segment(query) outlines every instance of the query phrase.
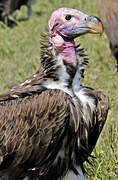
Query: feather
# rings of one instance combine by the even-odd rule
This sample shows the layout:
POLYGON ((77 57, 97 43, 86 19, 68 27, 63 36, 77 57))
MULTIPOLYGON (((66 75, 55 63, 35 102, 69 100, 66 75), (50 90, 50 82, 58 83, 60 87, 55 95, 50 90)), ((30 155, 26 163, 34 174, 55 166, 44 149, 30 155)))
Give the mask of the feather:
MULTIPOLYGON (((90 28, 81 29, 80 22, 76 16, 78 14, 87 28, 88 24, 83 16, 88 18, 89 23, 96 25, 96 32, 100 34, 102 26, 99 19, 85 15, 79 11, 73 9, 61 8, 54 12, 49 22, 49 26, 50 34, 44 37, 41 43, 41 67, 35 74, 22 83, 17 86, 12 88, 8 93, 0 95, 0 161, 0 178, 11 180, 22 180, 26 178, 29 180, 38 180, 36 179, 45 180, 57 180, 65 178, 68 173, 72 175, 75 179, 79 178, 79 172, 81 172, 81 177, 85 179, 83 163, 85 161, 89 162, 88 158, 98 138, 99 134, 96 134, 96 138, 94 143, 90 145, 89 138, 92 133, 92 129, 95 129, 98 115, 101 123, 102 119, 100 114, 101 110, 101 103, 97 116, 95 115, 98 105, 98 95, 96 95, 92 89, 87 88, 80 86, 81 71, 82 67, 84 69, 88 61, 84 54, 84 50, 74 46, 74 39, 70 39, 70 37, 76 37, 75 33, 77 32, 77 37, 80 34, 90 32, 90 28), (69 28, 65 25, 66 31, 63 29, 62 22, 66 25, 67 21, 63 20, 66 14, 62 12, 71 13, 76 22, 71 29, 71 23, 69 23, 69 28), (60 32, 64 30, 65 36, 66 37, 54 29, 58 28, 55 24, 55 13, 62 18, 60 27, 60 32), (58 35, 60 42, 55 37, 55 33, 58 33, 58 35), (62 46, 59 45, 63 42, 62 46)), ((94 32, 92 30, 95 26, 91 27, 91 32, 94 32)), ((103 111, 107 114, 107 113, 106 110, 103 111)))
POLYGON ((109 107, 109 101, 107 96, 101 91, 96 91, 88 87, 84 87, 84 85, 81 90, 77 93, 77 92, 75 93, 78 98, 79 102, 81 102, 82 109, 83 113, 83 121, 82 118, 79 125, 78 138, 78 147, 79 145, 78 157, 80 161, 87 161, 88 158, 92 152, 96 144, 102 130, 104 126, 106 120, 109 107))

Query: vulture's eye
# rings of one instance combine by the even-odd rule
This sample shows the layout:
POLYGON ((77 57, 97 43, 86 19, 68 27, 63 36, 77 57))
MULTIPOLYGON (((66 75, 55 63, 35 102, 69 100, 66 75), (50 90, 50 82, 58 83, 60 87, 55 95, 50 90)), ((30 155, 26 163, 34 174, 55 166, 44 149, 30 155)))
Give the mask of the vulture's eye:
POLYGON ((70 15, 66 15, 65 19, 68 21, 73 17, 70 15))

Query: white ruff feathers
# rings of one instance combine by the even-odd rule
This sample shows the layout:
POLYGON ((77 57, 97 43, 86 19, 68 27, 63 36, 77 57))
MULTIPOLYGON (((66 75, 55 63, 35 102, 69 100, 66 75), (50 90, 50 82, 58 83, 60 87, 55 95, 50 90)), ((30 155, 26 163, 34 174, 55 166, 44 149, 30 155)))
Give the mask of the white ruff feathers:
POLYGON ((74 174, 74 172, 70 171, 68 172, 66 176, 61 179, 64 180, 87 180, 82 171, 80 167, 76 167, 77 171, 78 171, 79 175, 74 174))
POLYGON ((44 86, 49 89, 57 89, 61 90, 65 92, 71 96, 72 96, 72 90, 70 90, 67 86, 67 84, 68 86, 67 81, 70 77, 68 73, 67 72, 66 67, 63 62, 62 56, 58 55, 60 56, 56 57, 57 59, 57 65, 59 65, 62 67, 58 70, 57 74, 58 73, 59 80, 58 81, 54 81, 50 79, 49 81, 49 78, 47 82, 46 80, 43 84, 43 86, 44 86))
POLYGON ((92 111, 94 111, 96 107, 95 104, 94 99, 85 95, 84 93, 84 89, 82 86, 81 89, 77 92, 75 92, 75 93, 80 100, 82 104, 84 109, 86 109, 87 105, 87 103, 90 107, 92 111))

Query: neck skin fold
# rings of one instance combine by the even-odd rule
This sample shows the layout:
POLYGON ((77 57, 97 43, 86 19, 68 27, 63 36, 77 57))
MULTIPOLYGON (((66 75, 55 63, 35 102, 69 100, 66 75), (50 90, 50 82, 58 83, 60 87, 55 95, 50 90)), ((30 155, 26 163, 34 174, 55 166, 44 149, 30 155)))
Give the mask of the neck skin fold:
MULTIPOLYGON (((61 37, 60 35, 56 34, 57 35, 53 35, 51 38, 50 36, 50 41, 53 45, 54 49, 60 54, 61 54, 61 55, 63 59, 64 60, 68 63, 73 64, 73 66, 77 66, 78 57, 79 59, 80 57, 76 55, 76 53, 74 41, 68 40, 61 37)), ((81 88, 80 84, 80 80, 81 76, 79 70, 77 70, 72 83, 72 88, 74 92, 79 91, 81 88)))
POLYGON ((56 51, 60 54, 61 54, 62 58, 68 63, 73 64, 73 66, 76 66, 77 62, 76 61, 76 57, 74 45, 74 41, 68 40, 66 38, 66 40, 63 38, 58 34, 53 34, 53 35, 50 39, 50 41, 53 45, 56 51))

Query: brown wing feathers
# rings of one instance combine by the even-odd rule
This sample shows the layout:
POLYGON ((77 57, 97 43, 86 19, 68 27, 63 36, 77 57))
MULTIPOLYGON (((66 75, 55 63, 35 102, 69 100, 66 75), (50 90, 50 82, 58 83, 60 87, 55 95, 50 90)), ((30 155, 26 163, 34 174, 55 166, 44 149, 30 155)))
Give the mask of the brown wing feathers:
POLYGON ((96 105, 96 107, 94 111, 95 112, 92 112, 89 105, 88 105, 87 109, 87 113, 89 117, 88 123, 89 122, 90 122, 87 127, 88 127, 87 131, 88 133, 86 142, 87 142, 86 148, 87 147, 89 154, 90 152, 90 155, 93 150, 97 142, 99 136, 103 128, 107 117, 109 105, 109 101, 107 96, 103 93, 105 92, 99 91, 95 91, 91 89, 88 88, 87 90, 88 92, 87 91, 87 96, 91 97, 92 99, 93 97, 96 105))
POLYGON ((54 180, 59 178, 70 169, 75 171, 74 165, 83 166, 83 161, 87 160, 94 147, 102 129, 106 119, 108 107, 108 99, 102 92, 98 92, 86 88, 86 96, 89 96, 94 99, 96 107, 94 114, 88 104, 86 111, 86 115, 84 115, 84 110, 81 102, 73 93, 73 98, 60 90, 49 90, 42 86, 43 79, 52 78, 53 81, 58 80, 54 74, 54 72, 59 68, 56 65, 55 59, 51 53, 50 43, 45 46, 45 42, 42 46, 43 49, 41 53, 42 62, 42 66, 40 70, 30 78, 23 83, 9 91, 8 94, 0 95, 0 158, 0 178, 11 180, 20 180, 27 176, 32 180, 36 180, 37 176, 41 180, 54 180), (63 151, 64 157, 59 154, 60 150, 63 151), (45 53, 42 53, 44 49, 45 53), (34 172, 31 170, 34 169, 34 172))
POLYGON ((108 98, 103 92, 99 91, 95 91, 92 89, 88 87, 83 87, 83 89, 85 97, 90 99, 94 101, 95 107, 94 112, 91 108, 90 104, 87 103, 85 108, 81 107, 82 114, 80 117, 80 119, 77 134, 78 132, 78 151, 76 152, 77 158, 75 158, 79 160, 78 164, 80 162, 81 162, 88 161, 88 158, 94 149, 101 132, 104 126, 107 116, 108 111, 108 107, 109 103, 108 102, 108 98))
MULTIPOLYGON (((18 99, 9 101, 0 106, 0 112, 1 110, 0 117, 1 121, 0 122, 0 134, 2 138, 1 142, 0 147, 4 147, 0 153, 0 156, 5 156, 9 153, 10 154, 15 153, 11 160, 11 165, 14 167, 21 165, 25 166, 25 164, 31 168, 39 166, 39 164, 43 162, 47 157, 51 156, 50 143, 52 147, 58 139, 58 132, 60 133, 59 137, 61 138, 61 133, 64 133, 63 127, 64 129, 67 122, 67 118, 69 115, 68 107, 67 98, 63 92, 59 91, 48 90, 43 92, 39 96, 38 94, 31 97, 27 97, 23 99, 18 99), (45 155, 46 152, 46 157, 45 155)), ((9 155, 5 162, 9 161, 9 155)), ((0 167, 3 167, 2 162, 0 167)))

